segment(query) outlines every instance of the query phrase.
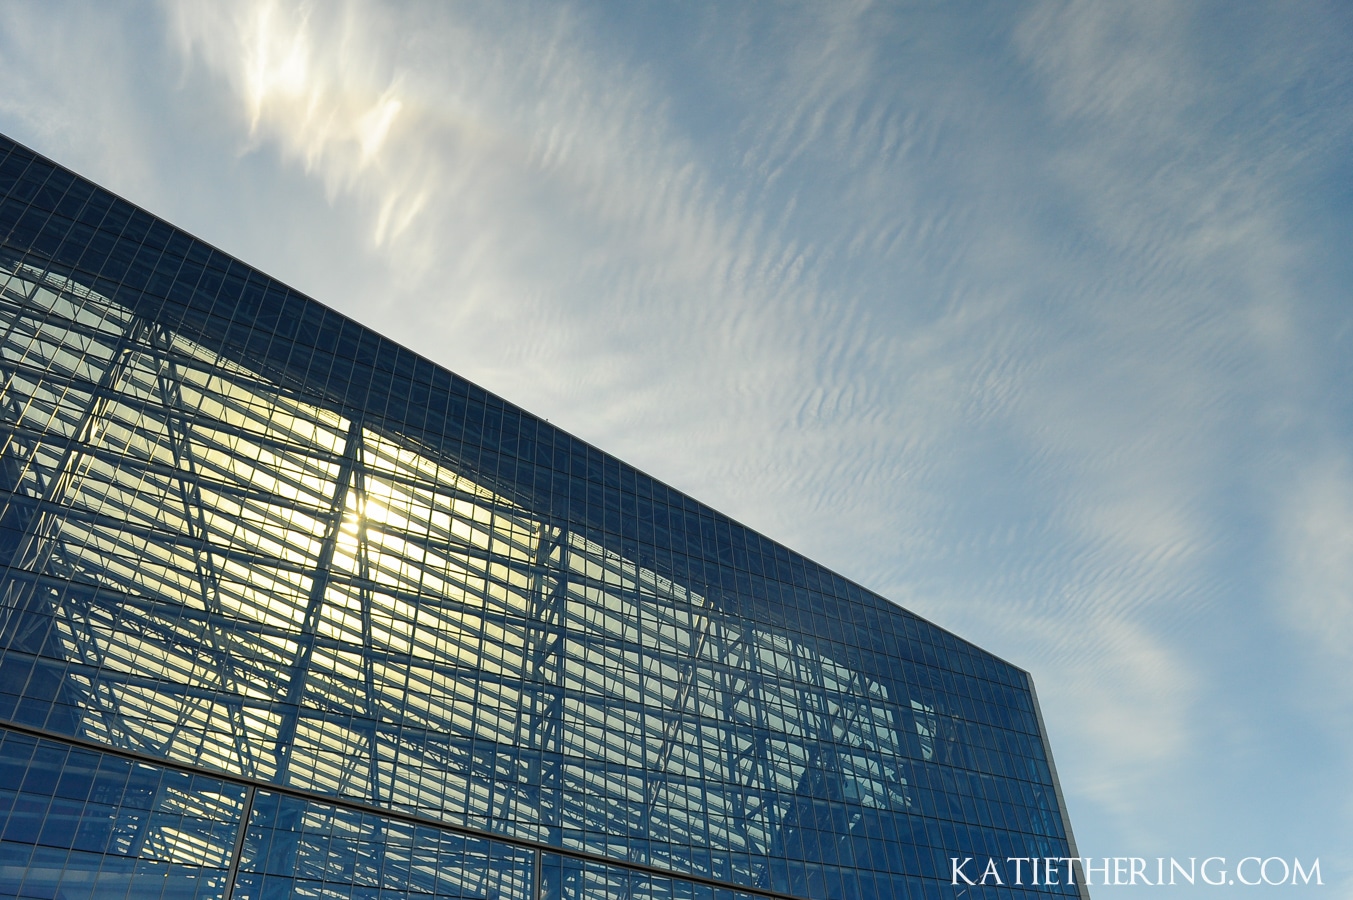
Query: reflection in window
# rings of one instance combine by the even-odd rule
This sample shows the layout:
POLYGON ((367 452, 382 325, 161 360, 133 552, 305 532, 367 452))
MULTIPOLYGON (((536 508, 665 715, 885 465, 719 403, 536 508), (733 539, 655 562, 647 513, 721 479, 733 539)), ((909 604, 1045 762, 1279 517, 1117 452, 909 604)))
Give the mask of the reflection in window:
MULTIPOLYGON (((823 864, 853 866, 875 844, 900 859, 902 814, 916 810, 909 766, 938 756, 937 710, 834 656, 819 643, 731 614, 713 598, 523 507, 470 475, 471 470, 357 410, 330 408, 51 272, 16 265, 0 275, 0 561, 10 566, 0 605, 0 718, 160 758, 558 846, 793 893, 822 895, 823 864)), ((362 844, 382 823, 295 801, 271 801, 274 819, 257 819, 250 841, 284 830, 362 844)), ((145 840, 197 865, 214 865, 221 847, 191 828, 166 825, 145 840)), ((261 864, 240 886, 310 876, 261 864)), ((174 807, 190 818, 216 815, 202 798, 174 807)), ((474 888, 520 894, 526 882, 520 872, 501 885, 474 888)))

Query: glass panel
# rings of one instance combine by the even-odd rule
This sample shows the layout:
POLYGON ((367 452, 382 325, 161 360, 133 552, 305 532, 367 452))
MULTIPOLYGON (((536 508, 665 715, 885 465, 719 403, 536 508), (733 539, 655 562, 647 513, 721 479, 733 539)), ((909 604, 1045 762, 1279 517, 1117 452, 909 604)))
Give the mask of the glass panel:
POLYGON ((730 889, 717 888, 683 879, 657 876, 644 872, 628 870, 612 865, 544 853, 542 861, 542 900, 754 900, 758 895, 730 889))
MULTIPOLYGON (((421 373, 440 386, 422 409, 408 408, 404 357, 367 331, 292 295, 244 266, 191 244, 185 282, 167 288, 186 305, 166 311, 121 286, 94 288, 21 246, 0 253, 0 720, 231 775, 639 865, 811 897, 866 896, 888 883, 860 871, 947 883, 949 855, 1065 856, 1067 843, 1025 676, 507 405, 439 372, 421 373), (539 485, 553 486, 549 504, 526 500, 539 485), (385 420, 396 409, 418 423, 385 420)), ((331 869, 355 892, 375 871, 353 834, 382 845, 397 828, 314 804, 286 813, 307 838, 274 857, 284 803, 277 797, 272 819, 258 818, 249 891, 326 892, 331 869), (348 869, 321 853, 318 834, 355 855, 348 869)), ((16 847, 44 847, 22 867, 61 869, 50 853, 104 852, 79 845, 86 784, 105 784, 102 765, 53 765, 32 756, 9 800, 16 847)), ((186 865, 197 840, 158 838, 128 856, 127 885, 156 865, 186 865)), ((123 811, 147 796, 132 773, 98 802, 123 811)), ((471 890, 415 867, 400 875, 418 890, 471 890)), ((94 232, 84 240, 121 260, 136 257, 129 239, 94 232)), ((577 871, 605 895, 623 867, 577 871)), ((669 887, 627 876, 625 891, 662 895, 669 887)), ((110 221, 132 221, 131 210, 96 193, 90 204, 111 204, 110 221)))
POLYGON ((534 854, 486 839, 463 837, 435 829, 261 791, 257 793, 233 896, 242 900, 274 896, 340 898, 378 895, 382 898, 487 898, 528 900, 533 894, 534 854))
POLYGON ((0 766, 6 787, 0 790, 0 895, 40 898, 117 897, 183 898, 221 896, 244 801, 245 789, 218 779, 174 771, 0 730, 0 766))

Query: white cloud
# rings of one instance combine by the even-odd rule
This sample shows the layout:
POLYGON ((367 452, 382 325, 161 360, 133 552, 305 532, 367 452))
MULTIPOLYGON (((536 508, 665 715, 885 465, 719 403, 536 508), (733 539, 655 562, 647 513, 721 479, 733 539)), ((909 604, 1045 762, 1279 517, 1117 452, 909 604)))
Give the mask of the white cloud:
POLYGON ((372 243, 382 247, 399 238, 414 222, 428 200, 427 173, 407 170, 382 154, 404 111, 400 71, 389 49, 372 41, 361 9, 354 5, 293 5, 261 0, 241 4, 176 3, 165 6, 177 47, 188 63, 199 62, 228 83, 248 124, 246 151, 269 145, 322 181, 331 203, 343 194, 355 194, 370 208, 372 243))
POLYGON ((1316 670, 1322 674, 1338 676, 1332 681, 1321 680, 1327 689, 1312 695, 1320 706, 1327 704, 1339 710, 1353 725, 1353 690, 1342 676, 1353 663, 1353 463, 1345 454, 1327 453, 1300 471, 1285 493, 1279 531, 1285 564, 1274 592, 1281 596, 1286 622, 1298 632, 1306 646, 1318 651, 1316 670))
POLYGON ((390 270, 387 331, 535 409, 548 408, 567 396, 579 416, 572 426, 602 443, 618 432, 630 449, 675 466, 668 477, 695 470, 690 461, 730 456, 729 449, 775 430, 766 396, 792 396, 803 384, 795 369, 811 366, 814 343, 831 344, 832 322, 842 311, 823 302, 813 287, 818 249, 765 224, 761 210, 749 215, 728 173, 712 171, 689 136, 674 128, 652 77, 590 44, 576 13, 563 6, 502 22, 490 7, 289 7, 257 2, 233 7, 184 4, 169 7, 183 53, 230 84, 252 152, 278 152, 324 183, 332 202, 357 204, 390 270), (718 430, 692 423, 717 421, 702 409, 711 400, 737 411, 718 417, 718 430), (450 349, 429 344, 433 334, 450 337, 450 349))
MULTIPOLYGON (((1336 654, 1348 646, 1337 587, 1348 575, 1349 468, 1288 447, 1281 431, 1312 418, 1313 369, 1292 270, 1303 257, 1292 231, 1289 171, 1330 138, 1280 100, 1330 53, 1290 35, 1241 61, 1208 42, 1204 10, 1170 4, 1047 3, 1019 10, 1023 22, 870 5, 723 9, 659 43, 604 42, 586 7, 511 5, 250 4, 165 4, 188 92, 215 85, 243 164, 330 203, 292 230, 358 221, 369 256, 338 260, 333 245, 299 236, 288 246, 298 271, 379 270, 363 283, 320 298, 1034 671, 1066 785, 1079 801, 1139 834, 1193 802, 1198 768, 1218 705, 1256 734, 1266 725, 1208 669, 1218 624, 1261 619, 1255 597, 1235 592, 1237 572, 1262 571, 1263 561, 1245 559, 1240 530, 1264 533, 1275 457, 1305 473, 1279 516, 1293 594, 1276 589, 1263 607, 1336 654)), ((87 112, 130 136, 132 165, 151 124, 117 116, 132 103, 111 77, 106 112, 87 112)), ((39 44, 59 31, 22 10, 4 12, 39 44)), ((97 56, 98 35, 77 33, 82 58, 97 56)))
POLYGON ((19 4, 0 7, 0 113, 12 134, 40 144, 63 164, 101 175, 102 181, 117 191, 131 192, 155 185, 157 173, 141 142, 148 124, 135 100, 137 90, 136 51, 131 41, 123 40, 129 29, 124 16, 103 4, 66 3, 47 6, 19 4), (71 52, 72 48, 88 48, 86 52, 71 52))

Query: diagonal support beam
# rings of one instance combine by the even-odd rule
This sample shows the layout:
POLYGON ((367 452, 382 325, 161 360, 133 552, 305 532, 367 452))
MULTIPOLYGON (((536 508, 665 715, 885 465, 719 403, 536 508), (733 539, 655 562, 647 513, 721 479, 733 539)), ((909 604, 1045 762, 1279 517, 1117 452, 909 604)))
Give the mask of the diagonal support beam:
POLYGON ((147 328, 141 317, 132 317, 82 411, 72 439, 67 445, 58 462, 49 474, 34 515, 15 555, 13 565, 40 572, 50 558, 59 536, 58 517, 52 512, 78 478, 85 448, 97 435, 97 430, 110 405, 132 357, 138 350, 147 328))
POLYGON ((500 812, 506 818, 515 799, 532 807, 521 812, 534 815, 544 832, 543 839, 554 843, 562 825, 560 740, 564 638, 563 627, 568 588, 568 531, 541 523, 536 528, 531 591, 527 611, 527 631, 524 642, 523 701, 518 707, 515 740, 519 747, 534 749, 525 760, 514 790, 504 791, 500 812), (557 563, 550 563, 556 551, 559 555, 557 563))
POLYGON ((646 783, 643 818, 646 838, 652 838, 651 830, 658 797, 665 779, 665 772, 682 725, 681 716, 693 687, 700 659, 710 638, 712 623, 713 601, 705 596, 698 607, 698 619, 690 644, 690 656, 679 676, 677 694, 671 707, 667 711, 667 718, 656 764, 646 783))
MULTIPOLYGON (((241 703, 231 685, 237 681, 230 647, 217 623, 223 612, 220 596, 220 577, 213 554, 199 479, 200 475, 190 433, 190 419, 183 405, 180 377, 172 355, 172 338, 161 325, 150 329, 150 344, 160 356, 157 374, 157 386, 163 408, 167 433, 175 470, 174 480, 190 545, 193 549, 193 562, 200 600, 207 615, 203 616, 196 639, 215 670, 220 690, 219 699, 227 704, 231 712, 235 753, 242 772, 253 773, 256 767, 241 703)), ((184 703, 166 745, 171 744, 203 703, 199 697, 193 704, 184 703)))
POLYGON ((299 722, 299 708, 303 698, 316 640, 316 634, 330 578, 330 573, 349 490, 352 484, 354 471, 361 465, 362 427, 360 419, 353 417, 346 435, 343 454, 335 480, 335 485, 320 551, 317 558, 305 613, 297 640, 298 648, 291 667, 286 692, 279 709, 281 720, 274 752, 277 782, 285 784, 289 771, 295 737, 299 722))

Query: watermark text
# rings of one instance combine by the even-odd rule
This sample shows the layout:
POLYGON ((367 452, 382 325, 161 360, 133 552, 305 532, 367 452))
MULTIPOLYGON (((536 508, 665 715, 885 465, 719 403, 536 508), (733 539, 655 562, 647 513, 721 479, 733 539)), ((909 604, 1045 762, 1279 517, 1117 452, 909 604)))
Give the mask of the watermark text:
POLYGON ((1230 867, 1225 857, 1212 856, 1204 858, 1192 857, 1182 860, 1173 858, 1111 857, 1021 857, 995 858, 951 857, 951 884, 973 886, 1075 885, 1150 886, 1181 885, 1323 885, 1318 857, 1306 864, 1297 858, 1247 856, 1230 867))

